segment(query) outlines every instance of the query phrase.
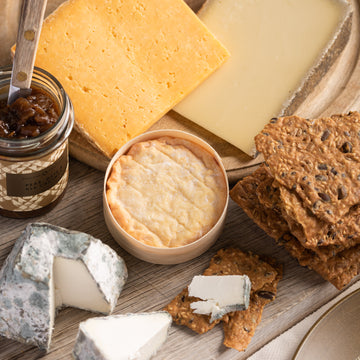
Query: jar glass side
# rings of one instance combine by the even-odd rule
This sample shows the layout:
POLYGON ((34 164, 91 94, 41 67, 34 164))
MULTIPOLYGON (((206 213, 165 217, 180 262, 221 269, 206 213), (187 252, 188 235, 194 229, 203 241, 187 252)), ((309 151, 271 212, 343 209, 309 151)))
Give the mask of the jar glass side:
MULTIPOLYGON (((43 133, 33 138, 19 139, 0 138, 0 214, 13 217, 25 217, 38 216, 53 207, 62 197, 67 185, 69 168, 68 139, 74 123, 74 113, 72 103, 60 83, 50 73, 35 67, 31 86, 39 88, 50 95, 57 103, 59 110, 59 116, 54 125, 43 133)), ((0 96, 7 96, 11 75, 11 68, 0 68, 0 96)))

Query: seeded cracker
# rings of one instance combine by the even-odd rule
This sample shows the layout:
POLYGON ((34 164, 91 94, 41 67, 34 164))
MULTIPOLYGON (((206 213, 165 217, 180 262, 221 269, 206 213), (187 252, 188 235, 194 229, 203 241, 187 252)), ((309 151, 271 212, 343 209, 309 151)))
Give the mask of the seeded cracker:
POLYGON ((241 206, 245 213, 272 238, 277 239, 281 237, 285 233, 289 231, 288 225, 278 213, 274 211, 266 211, 260 203, 256 193, 259 186, 264 182, 268 180, 269 176, 263 164, 252 174, 241 180, 234 186, 230 192, 230 196, 237 204, 241 206))
POLYGON ((282 276, 281 268, 273 282, 265 284, 261 289, 251 294, 250 304, 247 310, 234 312, 225 319, 223 324, 224 332, 224 345, 228 347, 234 348, 240 351, 244 351, 250 342, 255 332, 255 330, 261 320, 262 313, 265 305, 274 300, 276 293, 278 283, 282 276))
MULTIPOLYGON (((285 221, 280 214, 273 209, 274 205, 270 202, 272 198, 278 206, 278 197, 274 195, 276 192, 276 188, 261 193, 261 197, 255 197, 254 194, 246 191, 249 187, 249 183, 253 183, 255 179, 262 179, 262 181, 258 181, 257 190, 264 188, 263 182, 269 184, 263 169, 260 168, 251 175, 238 182, 231 192, 231 196, 256 223, 261 228, 265 231, 271 226, 271 219, 276 219, 273 226, 277 231, 271 231, 278 235, 283 231, 279 237, 275 237, 279 245, 284 246, 289 253, 298 260, 299 264, 307 267, 317 272, 326 280, 330 282, 339 289, 342 288, 350 282, 352 278, 358 274, 360 270, 360 246, 358 245, 337 253, 333 250, 337 247, 325 246, 316 248, 315 252, 311 250, 304 248, 295 236, 291 235, 285 221), (263 206, 267 203, 268 207, 263 206), (281 223, 281 227, 277 226, 281 223), (265 197, 270 194, 268 198, 265 197)), ((298 228, 298 233, 301 233, 302 229, 298 228)), ((292 232, 295 229, 290 226, 292 232)), ((294 226, 297 224, 293 220, 294 226)))
POLYGON ((189 297, 188 292, 188 288, 184 288, 182 292, 175 297, 164 309, 166 311, 170 313, 172 317, 174 322, 179 325, 184 325, 188 327, 192 330, 200 334, 202 334, 210 330, 217 324, 220 322, 220 319, 214 321, 210 324, 210 315, 205 315, 197 314, 192 311, 190 304, 195 301, 202 300, 195 297, 189 297))
POLYGON ((200 299, 188 296, 187 287, 171 301, 164 309, 170 313, 175 323, 187 326, 194 331, 200 334, 204 333, 211 329, 220 321, 224 321, 224 332, 225 338, 224 343, 227 347, 231 347, 241 351, 245 350, 255 332, 255 328, 259 324, 264 306, 275 299, 277 283, 282 276, 282 267, 277 265, 275 261, 270 259, 262 260, 258 256, 251 253, 245 253, 237 249, 222 249, 211 259, 209 267, 204 271, 203 275, 248 275, 252 283, 250 301, 248 309, 243 311, 238 311, 227 314, 221 319, 217 320, 210 324, 209 322, 210 316, 205 315, 195 314, 190 307, 190 303, 200 299), (241 333, 245 331, 245 335, 241 333))
POLYGON ((349 240, 347 235, 342 236, 342 233, 339 228, 346 225, 347 216, 344 219, 342 225, 332 226, 318 219, 303 208, 301 202, 296 202, 299 212, 294 214, 287 212, 287 204, 283 197, 279 197, 285 192, 288 195, 299 199, 295 194, 282 187, 268 175, 268 178, 258 185, 256 192, 259 203, 264 206, 263 212, 268 213, 274 213, 267 217, 273 217, 277 216, 277 223, 272 226, 276 227, 279 223, 283 223, 282 230, 284 234, 290 231, 301 243, 304 246, 313 250, 323 261, 327 261, 331 257, 342 251, 347 247, 350 247, 356 244, 355 239, 349 240), (301 226, 302 222, 310 225, 316 230, 312 239, 315 245, 311 246, 304 233, 303 227, 301 226), (328 245, 327 238, 332 240, 341 238, 348 242, 346 247, 339 245, 328 245), (295 219, 291 216, 296 216, 297 214, 301 216, 295 219), (321 246, 318 246, 321 240, 322 242, 321 246), (288 226, 284 225, 286 221, 288 226), (337 233, 337 236, 332 236, 337 233))
POLYGON ((330 224, 320 219, 304 208, 300 199, 295 193, 280 185, 280 191, 283 209, 283 216, 288 223, 292 232, 298 239, 304 247, 309 248, 315 251, 318 248, 324 248, 325 246, 332 249, 336 253, 356 245, 360 243, 360 206, 353 206, 346 215, 342 217, 334 224, 330 224), (291 225, 291 220, 296 225, 294 226, 291 225), (295 230, 295 226, 299 227, 298 231, 295 230))
MULTIPOLYGON (((304 245, 307 241, 302 227, 284 210, 284 206, 281 202, 280 197, 279 184, 273 184, 276 183, 266 171, 263 165, 251 175, 238 182, 230 192, 232 199, 239 204, 251 219, 270 236, 276 240, 282 237, 286 233, 290 232, 304 245)), ((337 245, 335 246, 322 246, 311 248, 321 259, 325 261, 346 248, 342 246, 337 245)), ((299 213, 304 217, 309 216, 305 209, 301 208, 297 209, 304 211, 299 213)), ((327 225, 322 222, 323 226, 327 225)), ((330 230, 329 228, 326 233, 330 230)))
POLYGON ((284 246, 287 251, 294 257, 297 259, 300 265, 305 266, 315 271, 319 274, 326 280, 332 283, 336 288, 340 290, 350 282, 356 275, 360 273, 360 245, 345 250, 330 258, 326 261, 322 261, 315 253, 310 250, 303 248, 296 238, 289 234, 285 234, 282 239, 279 240, 279 244, 284 246))
POLYGON ((284 117, 272 120, 255 139, 257 150, 263 153, 266 162, 272 175, 280 184, 297 193, 303 201, 304 206, 314 213, 317 217, 331 223, 335 223, 350 210, 352 206, 360 203, 360 115, 357 111, 345 115, 337 115, 327 118, 308 120, 295 116, 284 117))
POLYGON ((276 213, 281 214, 282 212, 282 207, 280 195, 280 191, 278 186, 274 186, 274 180, 267 171, 267 176, 258 186, 256 190, 256 195, 260 204, 266 208, 274 210, 276 213))

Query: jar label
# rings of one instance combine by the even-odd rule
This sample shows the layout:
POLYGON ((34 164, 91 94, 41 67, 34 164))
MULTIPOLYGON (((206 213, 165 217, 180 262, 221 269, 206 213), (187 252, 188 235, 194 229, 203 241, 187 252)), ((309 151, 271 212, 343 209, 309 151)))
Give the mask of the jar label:
POLYGON ((67 152, 64 151, 58 159, 53 164, 39 171, 25 174, 21 174, 6 173, 6 183, 7 195, 20 197, 36 195, 45 191, 57 184, 64 174, 67 168, 68 159, 67 152))
POLYGON ((22 161, 0 160, 0 209, 18 212, 30 212, 34 210, 40 209, 54 202, 64 191, 67 185, 69 169, 68 162, 68 141, 66 140, 63 145, 51 153, 40 158, 30 160, 22 161))

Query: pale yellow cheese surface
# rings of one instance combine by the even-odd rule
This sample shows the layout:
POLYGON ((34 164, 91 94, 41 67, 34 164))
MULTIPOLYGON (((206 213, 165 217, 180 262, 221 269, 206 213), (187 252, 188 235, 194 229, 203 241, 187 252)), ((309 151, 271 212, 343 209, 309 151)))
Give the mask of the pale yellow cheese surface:
POLYGON ((334 0, 209 0, 199 14, 200 19, 214 32, 231 53, 231 57, 218 71, 175 107, 176 111, 226 140, 252 156, 254 146, 254 137, 272 117, 277 116, 285 103, 299 86, 305 76, 332 39, 347 9, 344 1, 334 0))
POLYGON ((229 57, 229 53, 207 29, 187 5, 181 0, 68 0, 46 19, 43 26, 36 59, 36 65, 45 69, 58 78, 73 102, 75 110, 76 126, 108 156, 113 155, 116 150, 127 141, 147 129, 213 72, 229 57))
POLYGON ((158 247, 179 247, 193 242, 205 235, 217 222, 225 208, 227 195, 226 179, 214 157, 200 146, 183 139, 164 137, 158 139, 138 143, 132 146, 126 155, 122 155, 114 164, 107 183, 107 199, 114 218, 125 231, 136 239, 148 245, 158 247))

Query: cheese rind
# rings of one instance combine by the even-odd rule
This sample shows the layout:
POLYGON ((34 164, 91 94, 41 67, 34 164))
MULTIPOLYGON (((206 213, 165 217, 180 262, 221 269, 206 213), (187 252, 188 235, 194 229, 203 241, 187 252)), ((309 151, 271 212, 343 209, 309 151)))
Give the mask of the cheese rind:
POLYGON ((111 248, 89 235, 42 223, 34 223, 28 225, 16 242, 0 273, 0 334, 4 336, 24 343, 36 345, 43 349, 49 350, 54 322, 56 308, 63 306, 75 306, 88 310, 110 313, 116 304, 119 295, 127 278, 127 270, 124 262, 111 248), (66 270, 72 275, 67 278, 72 279, 72 283, 65 289, 55 280, 62 276, 58 273, 66 270), (78 297, 76 302, 63 304, 61 291, 69 299, 69 293, 77 291, 78 297), (92 289, 84 289, 89 283, 80 283, 77 278, 92 280, 92 289), (61 259, 60 263, 56 264, 56 258, 61 259), (69 266, 68 270, 62 266, 69 266))
POLYGON ((60 81, 74 104, 76 123, 76 127, 84 135, 108 157, 129 140, 147 129, 213 72, 229 57, 229 53, 207 29, 187 5, 181 0, 129 0, 125 2, 118 0, 107 1, 99 0, 72 0, 64 3, 44 21, 36 57, 36 65, 49 71, 60 81))
POLYGON ((226 206, 227 194, 227 188, 226 179, 218 162, 213 155, 195 142, 176 137, 169 136, 136 143, 123 155, 116 160, 112 167, 110 175, 106 183, 106 195, 109 206, 114 217, 122 229, 139 241, 147 245, 162 248, 171 248, 187 245, 201 238, 216 226, 226 206))
POLYGON ((283 115, 292 114, 318 83, 339 55, 349 39, 352 16, 351 8, 346 0, 245 0, 241 1, 225 0, 208 0, 199 13, 199 17, 217 36, 231 53, 231 58, 213 75, 176 106, 174 110, 231 143, 250 155, 255 156, 254 137, 272 117, 283 115))
POLYGON ((157 312, 119 315, 98 318, 93 318, 80 323, 78 334, 73 353, 75 360, 126 360, 131 359, 142 360, 146 360, 151 358, 165 341, 172 321, 171 315, 164 311, 157 312))
POLYGON ((227 313, 234 311, 244 310, 248 308, 249 304, 251 286, 251 282, 248 276, 244 275, 227 275, 223 276, 195 276, 188 288, 189 296, 199 298, 205 301, 194 301, 189 305, 193 309, 194 313, 210 315, 211 313, 210 323, 221 318, 227 313))

